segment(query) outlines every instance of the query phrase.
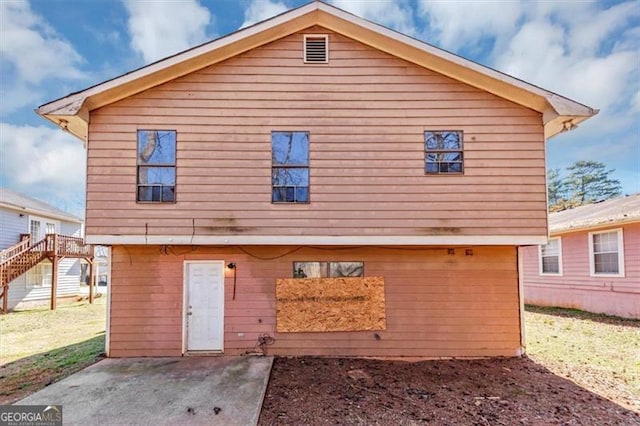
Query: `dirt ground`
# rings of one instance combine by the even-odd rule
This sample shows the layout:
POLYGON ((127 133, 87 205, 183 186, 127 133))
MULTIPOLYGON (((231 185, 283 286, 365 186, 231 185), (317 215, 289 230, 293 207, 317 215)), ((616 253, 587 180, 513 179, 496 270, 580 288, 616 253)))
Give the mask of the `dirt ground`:
POLYGON ((425 361, 418 362, 301 357, 297 358, 279 358, 275 360, 260 419, 259 425, 326 425, 333 424, 384 425, 413 425, 418 424, 441 425, 640 425, 640 414, 597 395, 555 374, 528 358, 425 361))

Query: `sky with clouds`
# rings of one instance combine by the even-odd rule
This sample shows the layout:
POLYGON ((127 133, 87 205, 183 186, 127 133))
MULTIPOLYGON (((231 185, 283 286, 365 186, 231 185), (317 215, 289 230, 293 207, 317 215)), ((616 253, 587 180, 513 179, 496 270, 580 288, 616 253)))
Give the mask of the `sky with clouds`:
MULTIPOLYGON (((68 1, 64 0, 1 0, 0 8, 0 185, 49 202, 78 215, 83 215, 85 179, 85 152, 81 142, 38 117, 33 111, 39 105, 100 82, 193 46, 224 35, 308 2, 303 0, 115 0, 68 1)), ((617 170, 612 175, 622 182, 624 193, 640 193, 640 1, 536 1, 332 0, 328 2, 352 13, 599 109, 599 115, 581 125, 577 130, 554 137, 547 143, 548 168, 564 168, 577 160, 598 160, 617 170)))

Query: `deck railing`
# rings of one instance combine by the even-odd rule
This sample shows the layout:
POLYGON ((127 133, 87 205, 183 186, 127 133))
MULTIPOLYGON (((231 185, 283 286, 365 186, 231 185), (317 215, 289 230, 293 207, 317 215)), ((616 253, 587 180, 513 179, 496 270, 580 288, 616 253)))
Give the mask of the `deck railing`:
MULTIPOLYGON (((85 244, 82 238, 56 234, 47 234, 43 239, 32 244, 29 234, 22 234, 18 243, 0 252, 0 299, 2 299, 2 312, 7 312, 7 302, 9 283, 45 259, 48 258, 57 265, 58 260, 65 257, 86 258, 92 265, 92 259, 94 255, 94 246, 85 244)), ((57 280, 54 276, 52 290, 54 294, 57 280)), ((55 309, 55 295, 52 299, 52 309, 55 309)), ((92 302, 93 293, 90 293, 90 301, 92 302)), ((54 267, 54 272, 58 269, 54 267)))
POLYGON ((3 263, 21 254, 29 249, 30 245, 30 238, 29 234, 22 234, 20 242, 12 246, 7 248, 4 250, 0 251, 0 263, 3 263))

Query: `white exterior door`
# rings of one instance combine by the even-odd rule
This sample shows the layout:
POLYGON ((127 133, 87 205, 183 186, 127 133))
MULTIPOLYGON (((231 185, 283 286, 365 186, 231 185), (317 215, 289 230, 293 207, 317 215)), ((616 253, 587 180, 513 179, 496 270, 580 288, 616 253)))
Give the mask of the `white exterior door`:
POLYGON ((186 294, 185 301, 186 351, 223 351, 224 331, 224 261, 185 261, 185 286, 186 294))

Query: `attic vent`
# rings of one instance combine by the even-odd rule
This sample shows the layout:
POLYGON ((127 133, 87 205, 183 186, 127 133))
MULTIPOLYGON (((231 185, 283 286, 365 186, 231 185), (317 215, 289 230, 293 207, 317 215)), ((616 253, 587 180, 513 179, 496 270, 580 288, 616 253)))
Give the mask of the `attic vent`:
POLYGON ((316 34, 312 35, 304 35, 304 63, 328 63, 328 35, 319 35, 316 34))

